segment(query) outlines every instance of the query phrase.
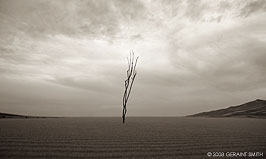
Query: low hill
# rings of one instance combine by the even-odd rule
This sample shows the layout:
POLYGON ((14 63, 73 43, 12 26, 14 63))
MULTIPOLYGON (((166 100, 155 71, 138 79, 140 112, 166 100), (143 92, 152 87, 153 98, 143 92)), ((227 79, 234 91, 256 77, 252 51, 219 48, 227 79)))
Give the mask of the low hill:
POLYGON ((14 114, 4 113, 0 113, 0 118, 37 118, 39 117, 32 116, 20 115, 14 114))
POLYGON ((253 101, 240 105, 236 106, 232 106, 224 109, 215 110, 207 112, 198 113, 193 115, 188 116, 191 117, 243 117, 262 118, 266 118, 266 100, 256 99, 258 100, 253 101))
POLYGON ((50 117, 38 116, 34 116, 20 115, 15 114, 3 113, 0 112, 0 119, 3 118, 58 118, 56 117, 50 117))

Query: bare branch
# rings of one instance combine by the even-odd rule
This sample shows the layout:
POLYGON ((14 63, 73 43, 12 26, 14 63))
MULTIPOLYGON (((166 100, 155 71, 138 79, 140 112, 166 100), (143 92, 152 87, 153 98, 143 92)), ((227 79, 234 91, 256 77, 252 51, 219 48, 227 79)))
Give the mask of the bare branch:
POLYGON ((135 78, 137 73, 136 68, 137 62, 139 57, 138 57, 135 59, 133 50, 130 51, 130 56, 131 57, 127 58, 128 66, 127 73, 127 77, 125 81, 125 89, 123 97, 123 109, 122 114, 123 124, 125 121, 125 119, 127 111, 126 104, 127 106, 128 99, 130 95, 135 78))

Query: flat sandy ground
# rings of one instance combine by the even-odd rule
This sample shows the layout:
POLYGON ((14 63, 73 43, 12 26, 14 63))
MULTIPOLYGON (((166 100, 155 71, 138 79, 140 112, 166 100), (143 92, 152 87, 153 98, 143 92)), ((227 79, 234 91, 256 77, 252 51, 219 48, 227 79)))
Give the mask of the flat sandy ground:
MULTIPOLYGON (((127 118, 126 124, 121 124, 121 118, 55 118, 33 119, 0 119, 0 159, 11 158, 30 158, 34 159, 45 158, 60 158, 64 159, 71 158, 169 158, 181 158, 188 159, 193 158, 197 159, 206 158, 215 158, 213 157, 207 157, 207 152, 263 152, 266 159, 266 119, 222 118, 200 118, 178 117, 174 118, 144 117, 127 118)), ((229 158, 227 157, 214 157, 217 158, 229 158)), ((262 157, 250 157, 253 159, 262 157)))

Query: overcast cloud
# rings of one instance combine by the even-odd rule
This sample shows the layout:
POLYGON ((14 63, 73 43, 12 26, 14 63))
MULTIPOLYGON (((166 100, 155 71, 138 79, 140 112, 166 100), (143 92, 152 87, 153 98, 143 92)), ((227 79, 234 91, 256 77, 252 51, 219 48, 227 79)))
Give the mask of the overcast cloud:
POLYGON ((122 109, 122 98, 127 66, 126 58, 132 49, 140 58, 137 68, 138 72, 128 105, 128 116, 178 116, 216 109, 238 104, 259 98, 266 100, 266 0, 251 0, 247 1, 237 0, 171 0, 167 1, 163 0, 87 0, 0 0, 0 112, 36 115, 61 116, 120 116, 122 109))

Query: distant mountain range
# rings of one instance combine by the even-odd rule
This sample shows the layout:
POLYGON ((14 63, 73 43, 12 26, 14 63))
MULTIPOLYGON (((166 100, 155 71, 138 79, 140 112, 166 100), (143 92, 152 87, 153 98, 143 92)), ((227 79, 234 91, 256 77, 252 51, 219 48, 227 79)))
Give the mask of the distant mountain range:
POLYGON ((242 117, 261 118, 266 118, 266 100, 264 100, 258 99, 241 105, 236 106, 232 106, 224 109, 215 110, 207 112, 198 113, 193 115, 189 115, 189 117, 242 117))

